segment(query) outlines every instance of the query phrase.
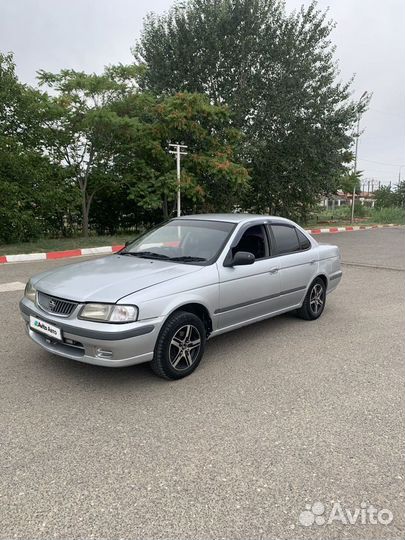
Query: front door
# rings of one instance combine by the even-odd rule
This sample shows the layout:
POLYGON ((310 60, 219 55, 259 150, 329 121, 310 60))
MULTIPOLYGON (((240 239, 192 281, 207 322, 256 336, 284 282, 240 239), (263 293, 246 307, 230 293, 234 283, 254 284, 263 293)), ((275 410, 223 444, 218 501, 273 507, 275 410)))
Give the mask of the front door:
POLYGON ((220 294, 220 305, 217 311, 219 318, 218 330, 227 328, 271 314, 278 309, 278 298, 280 290, 279 274, 274 260, 270 258, 270 252, 267 232, 264 225, 255 225, 248 228, 242 235, 235 246, 231 248, 233 256, 238 251, 250 252, 256 257, 253 264, 241 266, 219 266, 220 294))

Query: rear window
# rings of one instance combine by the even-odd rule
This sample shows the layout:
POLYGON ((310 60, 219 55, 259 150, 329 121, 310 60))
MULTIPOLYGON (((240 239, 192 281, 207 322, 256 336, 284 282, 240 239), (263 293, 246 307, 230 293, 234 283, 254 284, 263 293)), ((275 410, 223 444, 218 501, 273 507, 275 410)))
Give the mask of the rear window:
POLYGON ((271 227, 276 243, 277 249, 277 253, 279 254, 295 252, 300 250, 300 246, 298 240, 296 229, 293 227, 282 225, 272 225, 271 227))

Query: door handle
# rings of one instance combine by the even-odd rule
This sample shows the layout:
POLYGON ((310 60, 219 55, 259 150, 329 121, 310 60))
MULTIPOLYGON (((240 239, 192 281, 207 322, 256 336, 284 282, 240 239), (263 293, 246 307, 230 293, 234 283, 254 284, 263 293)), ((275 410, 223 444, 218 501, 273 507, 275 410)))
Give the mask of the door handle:
POLYGON ((316 263, 318 261, 314 260, 311 260, 310 263, 312 265, 316 263))
POLYGON ((271 274, 276 274, 279 270, 279 268, 278 267, 274 267, 270 269, 269 272, 271 274))

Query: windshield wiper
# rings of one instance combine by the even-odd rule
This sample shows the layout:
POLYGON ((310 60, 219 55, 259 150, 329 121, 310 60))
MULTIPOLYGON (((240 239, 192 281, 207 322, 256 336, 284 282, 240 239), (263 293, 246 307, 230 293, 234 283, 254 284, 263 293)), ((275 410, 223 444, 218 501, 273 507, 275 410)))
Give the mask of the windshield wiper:
POLYGON ((143 258, 149 258, 169 260, 171 258, 166 255, 161 254, 149 251, 131 252, 127 251, 129 252, 124 252, 120 254, 123 255, 128 255, 143 258))
POLYGON ((120 255, 128 255, 136 257, 145 258, 157 259, 173 261, 178 262, 200 262, 208 260, 201 257, 192 256, 188 256, 170 257, 166 255, 153 252, 149 251, 131 252, 121 252, 120 255))
POLYGON ((181 256, 177 257, 171 257, 170 259, 171 261, 188 262, 195 262, 204 261, 208 260, 206 258, 191 256, 181 256))

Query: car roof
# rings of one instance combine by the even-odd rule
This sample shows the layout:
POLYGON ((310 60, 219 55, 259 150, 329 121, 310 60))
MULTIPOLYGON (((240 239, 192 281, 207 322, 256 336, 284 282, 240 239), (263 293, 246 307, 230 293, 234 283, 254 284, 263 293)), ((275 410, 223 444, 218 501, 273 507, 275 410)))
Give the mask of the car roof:
POLYGON ((173 219, 190 219, 197 220, 214 221, 218 221, 234 223, 240 223, 246 221, 264 219, 268 220, 281 221, 291 223, 291 221, 287 219, 277 216, 255 214, 243 213, 219 213, 215 214, 202 214, 186 215, 173 219))

